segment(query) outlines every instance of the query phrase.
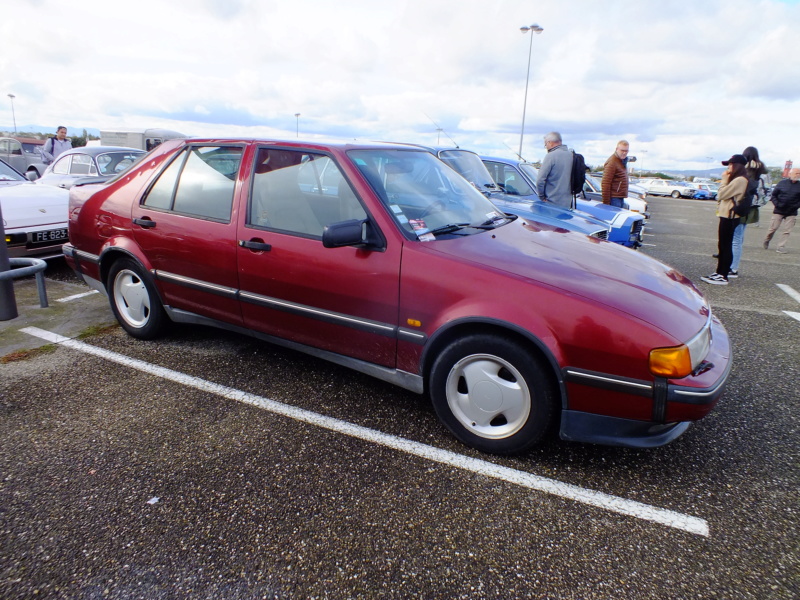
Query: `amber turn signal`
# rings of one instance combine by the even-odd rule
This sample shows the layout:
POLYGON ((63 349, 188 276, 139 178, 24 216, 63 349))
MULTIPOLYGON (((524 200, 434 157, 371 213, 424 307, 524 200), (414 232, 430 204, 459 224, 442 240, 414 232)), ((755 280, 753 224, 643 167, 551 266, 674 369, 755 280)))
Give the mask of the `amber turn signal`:
POLYGON ((649 366, 651 373, 657 376, 671 378, 681 378, 689 375, 692 371, 692 364, 691 355, 689 349, 686 345, 680 345, 675 347, 657 348, 650 351, 649 360, 649 366))

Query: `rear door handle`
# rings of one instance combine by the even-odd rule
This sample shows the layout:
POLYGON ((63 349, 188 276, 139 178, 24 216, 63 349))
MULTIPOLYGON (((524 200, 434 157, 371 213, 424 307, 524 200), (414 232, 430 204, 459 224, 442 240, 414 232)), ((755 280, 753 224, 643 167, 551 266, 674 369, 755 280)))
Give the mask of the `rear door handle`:
POLYGON ((239 240, 239 246, 253 250, 260 251, 271 251, 271 245, 263 242, 264 241, 250 240, 239 240))
POLYGON ((140 226, 144 228, 152 228, 156 226, 156 222, 146 216, 145 218, 134 218, 133 223, 140 226))

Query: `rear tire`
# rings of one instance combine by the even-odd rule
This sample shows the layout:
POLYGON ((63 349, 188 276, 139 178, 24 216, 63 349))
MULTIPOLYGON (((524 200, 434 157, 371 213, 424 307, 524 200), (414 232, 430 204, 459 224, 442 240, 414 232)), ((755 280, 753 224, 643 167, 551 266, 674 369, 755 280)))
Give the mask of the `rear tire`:
POLYGON ((141 339, 154 339, 163 334, 166 329, 168 318, 164 310, 154 285, 143 267, 131 259, 123 258, 115 262, 110 269, 106 285, 112 310, 116 318, 129 335, 141 339))
POLYGON ((678 197, 679 199, 681 195, 679 191, 678 190, 674 190, 671 194, 672 197, 677 199, 678 197))
POLYGON ((458 340, 446 348, 435 361, 430 374, 429 391, 437 415, 454 436, 467 445, 484 452, 504 455, 522 453, 543 440, 552 428, 556 416, 557 396, 553 380, 538 358, 519 344, 502 336, 489 334, 476 334, 458 340))

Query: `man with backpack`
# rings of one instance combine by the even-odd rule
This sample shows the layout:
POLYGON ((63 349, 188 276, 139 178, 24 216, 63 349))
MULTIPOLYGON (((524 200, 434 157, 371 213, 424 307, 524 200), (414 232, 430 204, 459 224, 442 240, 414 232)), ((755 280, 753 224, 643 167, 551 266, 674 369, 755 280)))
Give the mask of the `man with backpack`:
POLYGON ((60 125, 57 129, 56 137, 50 137, 40 149, 42 157, 42 162, 49 166, 55 159, 59 155, 63 152, 72 148, 71 141, 67 137, 67 128, 60 125))
POLYGON ((544 145, 547 150, 547 154, 543 160, 537 176, 537 194, 542 201, 551 202, 567 209, 571 208, 573 199, 572 188, 572 175, 573 155, 563 143, 560 133, 554 131, 544 135, 544 145))

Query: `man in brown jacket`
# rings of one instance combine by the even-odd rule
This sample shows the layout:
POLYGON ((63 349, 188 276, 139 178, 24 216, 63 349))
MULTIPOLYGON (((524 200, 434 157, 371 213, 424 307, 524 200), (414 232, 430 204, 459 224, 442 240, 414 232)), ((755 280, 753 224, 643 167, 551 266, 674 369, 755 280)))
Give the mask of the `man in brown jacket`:
POLYGON ((601 187, 603 203, 622 208, 624 201, 628 194, 628 184, 627 161, 629 149, 629 143, 624 140, 620 140, 617 144, 615 152, 611 156, 605 163, 603 173, 601 187))

